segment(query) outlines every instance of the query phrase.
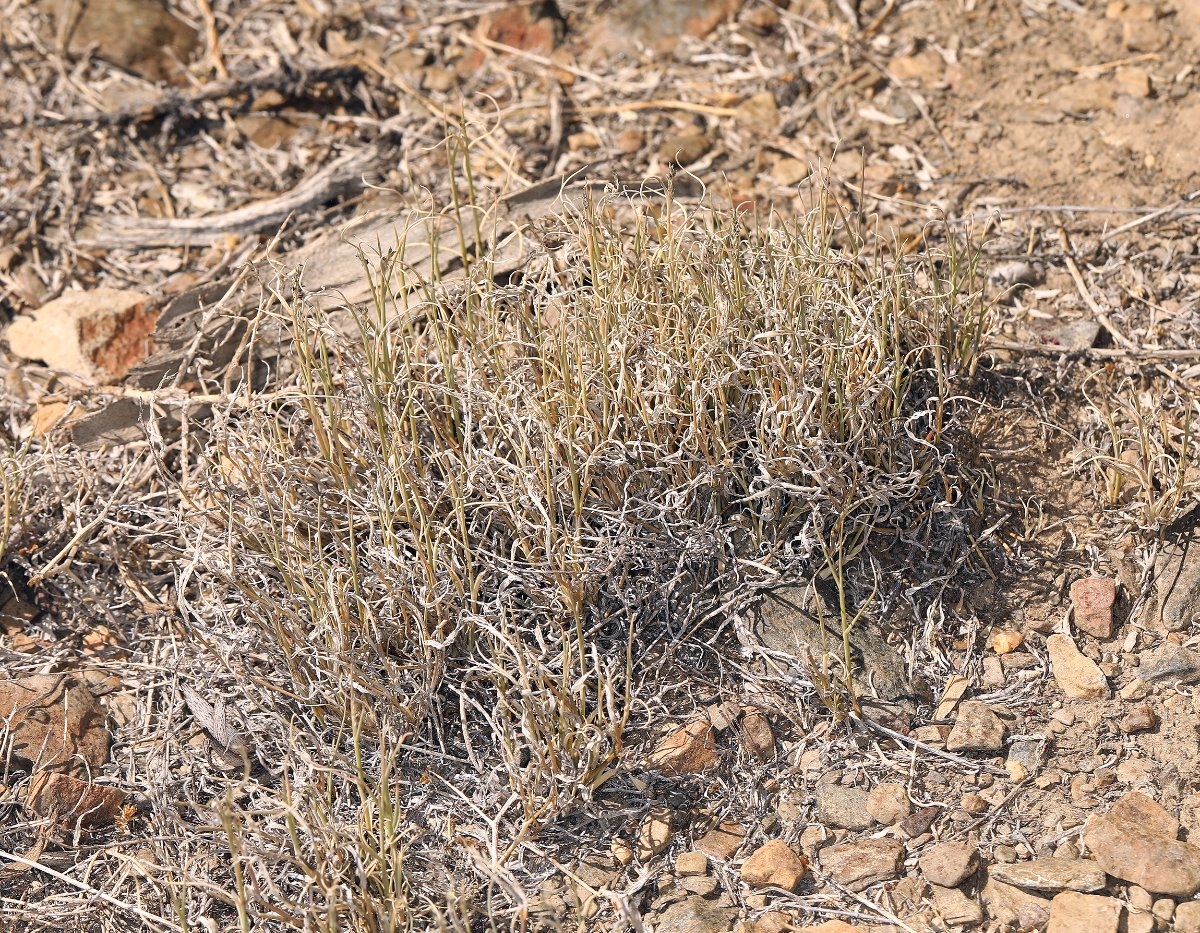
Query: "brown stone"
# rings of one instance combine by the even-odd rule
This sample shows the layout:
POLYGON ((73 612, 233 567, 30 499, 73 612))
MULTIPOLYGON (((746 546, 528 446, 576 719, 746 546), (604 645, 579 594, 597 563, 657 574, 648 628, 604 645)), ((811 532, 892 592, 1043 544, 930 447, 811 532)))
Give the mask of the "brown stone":
POLYGON ((1036 896, 1013 886, 1005 884, 994 879, 989 879, 982 892, 981 897, 990 917, 1002 924, 1014 925, 1020 929, 1043 929, 1047 923, 1050 915, 1051 901, 1045 898, 1036 896))
POLYGON ((1005 728, 1003 721, 984 703, 977 701, 963 701, 960 705, 955 723, 946 741, 946 748, 950 751, 997 751, 1002 749, 1004 744, 1005 728))
POLYGON ((643 48, 660 53, 673 51, 682 36, 705 37, 721 23, 732 17, 742 7, 742 0, 619 0, 588 33, 588 44, 598 56, 636 52, 643 48))
POLYGON ((652 920, 655 933, 722 933, 732 928, 737 916, 736 910, 698 896, 690 896, 669 905, 652 920))
POLYGON ((681 133, 671 134, 665 138, 660 146, 659 155, 664 161, 676 163, 680 165, 688 165, 698 160, 711 149, 711 143, 707 136, 700 130, 687 130, 681 133))
POLYGON ((151 81, 167 80, 180 85, 187 79, 180 63, 186 63, 200 45, 200 37, 194 29, 170 13, 163 4, 154 0, 85 0, 79 3, 65 4, 49 0, 41 5, 53 18, 57 35, 65 36, 68 52, 78 57, 94 47, 98 57, 151 81), (63 15, 70 17, 65 21, 60 20, 63 15))
POLYGON ((1075 626, 1081 630, 1097 638, 1107 639, 1112 637, 1113 621, 1113 607, 1116 595, 1115 583, 1112 579, 1103 577, 1089 577, 1073 581, 1070 590, 1070 597, 1073 605, 1075 626))
POLYGON ((711 769, 719 763, 719 757, 715 742, 712 724, 706 718, 692 723, 667 735, 649 755, 648 766, 669 775, 684 775, 698 773, 711 769))
POLYGON ((738 850, 745 840, 746 830, 740 824, 733 822, 722 822, 695 841, 694 848, 712 858, 722 861, 728 861, 738 850))
POLYGON ((815 793, 818 820, 825 825, 846 829, 859 830, 870 828, 874 822, 867 808, 868 792, 860 788, 830 783, 822 783, 817 786, 815 793))
POLYGON ((871 790, 867 797, 866 806, 867 811, 876 822, 886 826, 891 826, 899 823, 910 815, 912 809, 907 790, 902 784, 886 782, 878 785, 871 790))
POLYGON ((1131 792, 1122 797, 1107 813, 1089 820, 1083 834, 1084 842, 1091 855, 1104 871, 1122 880, 1134 883, 1152 892, 1179 897, 1189 897, 1200 890, 1200 844, 1178 841, 1179 824, 1169 813, 1151 799, 1137 792, 1131 792))
POLYGON ((103 711, 90 691, 72 674, 34 675, 12 680, 0 680, 0 723, 7 724, 7 740, 14 760, 34 770, 53 769, 85 773, 98 771, 108 759, 110 739, 103 711))
POLYGON ((747 706, 744 711, 740 723, 739 738, 742 746, 752 757, 761 762, 769 761, 774 755, 775 741, 769 721, 764 713, 755 707, 747 706))
POLYGON ((1072 891, 1065 891, 1058 894, 1052 901, 1047 933, 1118 933, 1123 906, 1116 898, 1098 895, 1083 894, 1072 891))
POLYGON ((978 850, 974 846, 961 842, 947 842, 936 846, 920 856, 919 861, 921 872, 929 883, 943 887, 953 888, 961 884, 978 870, 980 863, 978 850))
POLYGON ((669 809, 660 807, 652 810, 644 817, 639 827, 637 838, 637 857, 644 862, 649 860, 664 852, 669 845, 673 834, 672 815, 669 809))
POLYGON ((999 881, 1029 890, 1052 892, 1068 890, 1087 893, 1103 890, 1107 884, 1107 878, 1102 868, 1092 860, 1052 856, 1004 865, 995 865, 990 870, 990 876, 999 881))
POLYGON ((900 829, 908 838, 915 838, 929 831, 933 824, 942 813, 942 809, 934 806, 927 806, 915 811, 901 822, 900 829))
POLYGON ((931 895, 935 910, 942 919, 952 927, 969 927, 978 925, 983 919, 983 913, 980 905, 957 888, 948 888, 931 885, 931 895))
POLYGON ((554 51, 564 38, 566 23, 554 0, 541 0, 531 3, 512 3, 498 10, 481 15, 477 31, 482 37, 501 45, 545 56, 554 51))
POLYGON ((1048 637, 1046 642, 1055 681, 1067 696, 1074 698, 1097 699, 1109 698, 1110 692, 1106 677, 1095 662, 1083 655, 1068 636, 1061 634, 1053 634, 1048 637))
POLYGON ((821 868, 840 884, 852 891, 859 892, 878 882, 896 877, 901 872, 904 856, 904 845, 898 840, 891 838, 876 838, 850 841, 825 847, 820 852, 821 868))
POLYGON ((795 852, 781 840, 776 839, 766 842, 747 858, 741 867, 741 876, 743 881, 753 888, 776 887, 791 892, 795 892, 808 869, 808 860, 795 852))
POLYGON ((769 91, 763 91, 750 96, 736 108, 735 119, 744 129, 758 133, 773 133, 779 128, 780 114, 773 94, 769 91))
POLYGON ((1158 724, 1158 718, 1153 709, 1143 703, 1131 708, 1127 714, 1120 720, 1120 727, 1123 732, 1130 734, 1153 730, 1158 724))
POLYGON ((152 338, 159 312, 148 307, 149 299, 141 292, 102 288, 89 291, 68 292, 38 309, 32 315, 17 318, 8 328, 6 334, 12 353, 27 359, 37 359, 56 369, 65 370, 97 383, 111 383, 121 380, 131 367, 144 359, 152 347, 152 338))
POLYGON ((60 825, 77 826, 89 829, 110 825, 122 810, 128 794, 116 788, 92 784, 60 773, 44 771, 34 775, 29 784, 26 799, 27 805, 40 816, 51 819, 60 825))

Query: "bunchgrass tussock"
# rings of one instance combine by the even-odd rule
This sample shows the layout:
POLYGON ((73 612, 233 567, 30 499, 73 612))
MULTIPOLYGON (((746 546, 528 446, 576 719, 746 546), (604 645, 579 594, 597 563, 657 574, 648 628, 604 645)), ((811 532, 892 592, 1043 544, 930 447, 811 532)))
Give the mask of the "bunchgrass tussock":
POLYGON ((951 247, 910 262, 870 251, 865 236, 825 199, 798 221, 752 223, 666 194, 605 194, 570 206, 538 238, 522 271, 504 275, 463 248, 464 272, 444 282, 407 265, 403 254, 363 255, 376 298, 347 316, 327 314, 299 289, 277 293, 274 309, 294 340, 296 373, 290 388, 230 409, 215 431, 203 476, 206 511, 187 514, 194 570, 188 608, 216 629, 239 632, 260 684, 275 693, 289 732, 273 765, 286 831, 265 832, 261 812, 225 829, 242 849, 257 832, 268 837, 275 858, 296 868, 286 877, 238 854, 237 897, 242 925, 273 915, 319 916, 318 929, 403 930, 434 914, 451 927, 475 909, 524 916, 553 828, 594 806, 607 786, 637 768, 637 747, 650 723, 689 702, 669 662, 689 644, 733 643, 728 610, 768 583, 823 578, 835 586, 844 633, 869 609, 869 592, 853 581, 912 572, 928 559, 945 570, 972 548, 970 517, 983 513, 989 477, 970 438, 970 388, 987 328, 987 307, 973 284, 973 253, 951 247))

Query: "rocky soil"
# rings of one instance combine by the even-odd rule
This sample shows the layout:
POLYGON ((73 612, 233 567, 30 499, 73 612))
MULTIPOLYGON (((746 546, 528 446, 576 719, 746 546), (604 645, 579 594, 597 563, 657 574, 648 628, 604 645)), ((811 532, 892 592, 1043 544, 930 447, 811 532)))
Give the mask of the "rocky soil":
MULTIPOLYGON (((990 353, 998 415, 983 440, 995 460, 1006 532, 996 572, 964 579, 947 617, 863 643, 860 679, 888 711, 849 719, 795 699, 788 676, 750 659, 690 677, 688 691, 629 758, 639 804, 613 802, 599 844, 528 892, 524 921, 548 928, 676 933, 937 930, 1139 933, 1200 930, 1200 554, 1192 547, 1198 474, 1191 463, 1200 371, 1197 257, 1200 9, 1193 1, 648 0, 542 3, 361 4, 90 0, 75 10, 14 0, 0 10, 0 302, 5 408, 10 441, 59 450, 64 470, 81 449, 147 450, 138 406, 210 406, 180 364, 172 395, 146 401, 161 374, 155 353, 221 366, 219 356, 169 325, 208 297, 268 294, 272 274, 353 220, 448 201, 445 126, 461 121, 477 133, 475 192, 483 204, 568 173, 634 186, 671 175, 678 191, 758 216, 796 216, 823 185, 902 253, 949 234, 973 237, 996 314, 990 353), (912 670, 920 641, 934 667, 912 670)), ((84 868, 111 848, 153 861, 138 745, 188 729, 189 778, 198 786, 236 774, 250 749, 222 699, 163 689, 187 652, 169 575, 143 555, 119 551, 103 498, 120 484, 115 465, 45 512, 7 522, 9 588, 0 600, 0 720, 7 724, 0 846, 0 914, 32 930, 86 899, 85 929, 135 928, 162 915, 126 902, 124 873, 97 895, 84 868)), ((775 648, 770 616, 755 637, 775 648)))

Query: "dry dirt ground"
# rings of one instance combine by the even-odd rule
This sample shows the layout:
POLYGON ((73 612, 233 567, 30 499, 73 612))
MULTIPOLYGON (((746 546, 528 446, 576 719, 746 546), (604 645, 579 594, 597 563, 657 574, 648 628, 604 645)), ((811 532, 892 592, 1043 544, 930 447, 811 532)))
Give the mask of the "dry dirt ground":
MULTIPOLYGON (((0 814, 0 928, 337 928, 286 909, 238 915, 233 878, 202 862, 221 859, 179 827, 224 834, 213 802, 243 794, 221 700, 180 691, 172 677, 213 667, 207 639, 176 616, 180 567, 128 529, 174 507, 161 473, 188 469, 187 457, 156 461, 147 440, 78 430, 79 419, 156 386, 120 381, 165 306, 208 285, 268 288, 268 258, 285 268, 305 245, 369 212, 448 204, 446 137, 460 126, 473 141, 474 195, 483 204, 568 173, 635 186, 673 176, 676 192, 759 217, 798 215, 822 185, 877 236, 911 255, 950 235, 982 244, 981 272, 995 308, 989 367, 995 413, 979 440, 994 460, 999 490, 990 511, 1006 527, 982 561, 996 570, 964 579, 945 617, 923 628, 939 666, 924 673, 930 692, 881 734, 789 700, 785 684, 748 696, 734 666, 700 666, 639 747, 643 754, 686 723, 690 703, 722 763, 713 776, 637 783, 638 804, 578 826, 591 850, 520 876, 520 894, 491 876, 487 905, 498 925, 609 929, 774 931, 840 920, 858 929, 1200 930, 1200 783, 1200 651, 1188 541, 1200 356, 1196 227, 1200 217, 1200 7, 1191 0, 863 0, 744 0, 564 0, 560 3, 262 3, 234 0, 0 1, 0 323, 8 325, 68 292, 112 287, 143 294, 105 368, 82 380, 0 345, 9 444, 55 451, 40 495, 10 521, 2 658, 8 761, 0 814), (30 778, 29 758, 46 760, 57 727, 98 785, 130 794, 83 805, 94 827, 72 827, 73 797, 30 778), (230 886, 174 901, 171 871, 230 886), (28 730, 38 716, 51 722, 50 739, 28 730), (140 477, 122 467, 146 458, 140 477)), ((458 866, 468 888, 487 874, 465 844, 458 866)))

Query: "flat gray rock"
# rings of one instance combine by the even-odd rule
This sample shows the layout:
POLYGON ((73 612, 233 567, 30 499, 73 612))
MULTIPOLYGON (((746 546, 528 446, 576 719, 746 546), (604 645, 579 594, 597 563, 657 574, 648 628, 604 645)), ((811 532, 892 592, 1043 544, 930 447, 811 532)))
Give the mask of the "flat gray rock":
MULTIPOLYGON (((830 658, 832 670, 840 669, 843 650, 843 641, 836 608, 830 599, 822 596, 815 584, 782 587, 768 592, 748 616, 749 632, 761 645, 773 651, 793 656, 806 664, 819 665, 822 656, 830 658)), ((856 690, 866 706, 872 705, 868 698, 875 697, 886 709, 890 704, 905 707, 930 699, 928 686, 909 677, 904 659, 896 647, 891 646, 870 620, 864 620, 851 631, 850 640, 856 690)))

